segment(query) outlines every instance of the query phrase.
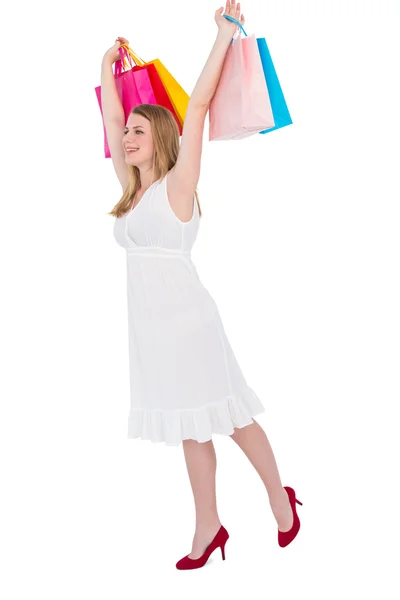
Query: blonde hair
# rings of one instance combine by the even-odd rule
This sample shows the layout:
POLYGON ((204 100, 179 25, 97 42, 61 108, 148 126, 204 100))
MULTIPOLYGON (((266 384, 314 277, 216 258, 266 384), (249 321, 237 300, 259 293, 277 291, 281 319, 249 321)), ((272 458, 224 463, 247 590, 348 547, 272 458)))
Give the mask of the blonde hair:
MULTIPOLYGON (((154 173, 156 177, 155 181, 163 178, 176 163, 178 156, 180 144, 180 136, 178 126, 172 113, 164 107, 159 105, 146 104, 142 104, 135 107, 130 114, 137 114, 147 119, 150 123, 154 146, 154 156, 153 161, 154 173)), ((116 217, 120 217, 130 209, 134 198, 141 186, 140 175, 140 171, 138 167, 127 164, 128 176, 128 184, 122 196, 118 202, 108 214, 116 217)), ((197 189, 196 187, 195 196, 199 211, 199 215, 202 216, 197 189)))

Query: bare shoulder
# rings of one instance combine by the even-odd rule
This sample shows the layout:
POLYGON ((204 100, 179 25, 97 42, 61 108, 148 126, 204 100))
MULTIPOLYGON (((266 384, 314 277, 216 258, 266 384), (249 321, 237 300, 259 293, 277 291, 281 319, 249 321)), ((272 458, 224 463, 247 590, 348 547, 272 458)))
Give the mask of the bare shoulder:
POLYGON ((174 166, 168 173, 166 179, 167 198, 171 208, 177 218, 182 222, 186 222, 190 221, 193 215, 195 198, 195 187, 188 185, 188 181, 182 181, 180 177, 175 170, 174 166))

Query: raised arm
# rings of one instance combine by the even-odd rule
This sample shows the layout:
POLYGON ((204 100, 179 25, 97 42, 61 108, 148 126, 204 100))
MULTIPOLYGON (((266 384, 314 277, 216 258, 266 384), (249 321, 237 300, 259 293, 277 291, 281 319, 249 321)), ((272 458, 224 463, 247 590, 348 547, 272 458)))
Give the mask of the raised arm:
POLYGON ((113 45, 105 54, 102 60, 101 71, 101 99, 104 124, 107 136, 107 139, 114 168, 123 190, 124 190, 128 182, 128 168, 126 164, 122 142, 125 126, 125 114, 116 88, 112 65, 117 60, 120 58, 119 49, 121 43, 130 44, 125 38, 119 37, 113 45))
POLYGON ((200 174, 202 143, 205 119, 209 106, 218 85, 227 51, 238 26, 225 18, 223 12, 244 24, 244 17, 240 13, 240 3, 236 4, 227 0, 225 10, 221 7, 215 12, 215 18, 218 28, 218 33, 210 54, 190 97, 183 128, 180 149, 177 161, 168 178, 168 186, 170 195, 182 213, 187 212, 191 204, 200 174), (187 203, 186 209, 177 205, 183 203, 187 203))

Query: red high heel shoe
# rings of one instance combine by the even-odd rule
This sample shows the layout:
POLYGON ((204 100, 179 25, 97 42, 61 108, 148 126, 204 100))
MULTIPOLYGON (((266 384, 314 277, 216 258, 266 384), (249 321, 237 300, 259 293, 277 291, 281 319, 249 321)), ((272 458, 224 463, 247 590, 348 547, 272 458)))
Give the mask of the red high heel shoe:
POLYGON ((292 528, 286 532, 281 532, 278 528, 278 540, 279 546, 284 547, 288 545, 295 538, 299 531, 300 527, 300 521, 296 509, 296 503, 302 506, 302 503, 296 498, 295 491, 292 487, 284 486, 284 489, 287 491, 294 518, 292 528))
POLYGON ((221 525, 221 526, 214 538, 211 542, 206 548, 202 556, 196 559, 192 559, 187 555, 181 559, 176 563, 176 567, 181 570, 194 569, 202 567, 205 565, 208 559, 211 554, 216 548, 221 547, 222 559, 225 560, 225 544, 229 537, 227 530, 221 525))

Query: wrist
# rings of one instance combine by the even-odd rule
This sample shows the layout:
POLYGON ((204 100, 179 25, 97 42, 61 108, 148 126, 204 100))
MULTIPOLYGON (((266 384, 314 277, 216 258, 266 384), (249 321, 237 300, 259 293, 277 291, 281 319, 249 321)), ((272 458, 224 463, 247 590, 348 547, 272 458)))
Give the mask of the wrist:
POLYGON ((106 68, 112 67, 113 63, 113 61, 110 56, 105 55, 102 60, 102 68, 103 66, 106 68))
POLYGON ((234 35, 234 33, 228 32, 226 30, 220 29, 218 30, 217 39, 218 39, 222 40, 228 43, 230 43, 234 35))

